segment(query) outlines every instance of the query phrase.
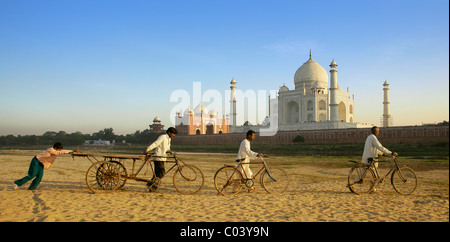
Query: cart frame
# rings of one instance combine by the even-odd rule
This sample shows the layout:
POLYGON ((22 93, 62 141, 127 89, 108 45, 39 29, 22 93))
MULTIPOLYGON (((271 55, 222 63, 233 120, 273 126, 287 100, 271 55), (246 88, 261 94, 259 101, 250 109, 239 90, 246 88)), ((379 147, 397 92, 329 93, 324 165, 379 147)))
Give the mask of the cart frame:
POLYGON ((193 165, 187 164, 183 161, 174 153, 167 153, 171 156, 154 156, 154 153, 148 153, 145 155, 111 155, 75 152, 71 156, 83 157, 87 158, 92 164, 86 174, 86 182, 90 190, 95 193, 103 193, 112 192, 124 186, 127 180, 132 180, 146 182, 152 182, 156 179, 154 170, 151 162, 152 158, 160 158, 162 162, 174 164, 165 173, 169 173, 173 168, 177 167, 173 179, 175 189, 182 194, 196 194, 203 188, 204 182, 204 176, 202 170, 193 165), (150 179, 142 177, 138 177, 143 168, 146 164, 150 167, 154 176, 150 179), (129 174, 123 163, 126 160, 133 160, 132 164, 131 173, 129 174), (189 185, 180 184, 184 182, 196 185, 193 189, 189 189, 189 185), (137 161, 143 161, 141 165, 137 165, 137 161))

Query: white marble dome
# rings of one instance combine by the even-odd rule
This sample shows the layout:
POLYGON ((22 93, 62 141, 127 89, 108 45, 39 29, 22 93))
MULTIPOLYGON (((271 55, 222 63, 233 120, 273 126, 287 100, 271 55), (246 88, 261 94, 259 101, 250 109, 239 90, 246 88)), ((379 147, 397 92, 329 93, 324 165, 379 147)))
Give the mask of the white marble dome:
POLYGON ((294 77, 295 89, 297 90, 301 90, 305 87, 307 91, 313 88, 327 88, 328 84, 328 74, 326 70, 311 58, 301 66, 296 72, 294 77))
POLYGON ((207 114, 208 112, 207 108, 201 103, 194 109, 195 114, 199 114, 197 115, 203 114, 207 114))

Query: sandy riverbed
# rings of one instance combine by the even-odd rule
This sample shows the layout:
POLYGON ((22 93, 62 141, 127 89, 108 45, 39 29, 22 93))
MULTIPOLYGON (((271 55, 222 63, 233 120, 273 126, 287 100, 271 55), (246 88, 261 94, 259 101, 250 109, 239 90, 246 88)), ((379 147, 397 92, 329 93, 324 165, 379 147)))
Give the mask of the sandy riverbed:
POLYGON ((398 195, 389 183, 384 184, 377 193, 366 195, 351 194, 346 186, 346 179, 350 166, 343 168, 332 168, 311 164, 296 164, 295 157, 272 157, 267 161, 275 163, 288 160, 284 167, 291 177, 291 185, 283 195, 273 195, 266 193, 257 183, 255 192, 249 193, 243 190, 239 195, 226 197, 217 195, 213 182, 214 172, 226 163, 233 164, 234 154, 198 154, 190 153, 180 154, 186 161, 201 168, 205 175, 205 186, 198 195, 181 195, 174 188, 172 182, 173 170, 165 177, 159 193, 149 193, 142 182, 128 181, 124 188, 113 193, 105 194, 94 194, 86 187, 85 174, 91 164, 87 159, 79 157, 74 160, 68 155, 58 157, 55 163, 50 169, 46 169, 41 183, 35 193, 28 190, 29 182, 16 191, 12 189, 12 182, 25 176, 31 159, 37 151, 10 151, 0 153, 0 221, 177 221, 181 222, 192 221, 243 221, 247 222, 266 221, 422 221, 436 221, 449 222, 449 170, 416 171, 419 181, 419 187, 413 195, 398 195))

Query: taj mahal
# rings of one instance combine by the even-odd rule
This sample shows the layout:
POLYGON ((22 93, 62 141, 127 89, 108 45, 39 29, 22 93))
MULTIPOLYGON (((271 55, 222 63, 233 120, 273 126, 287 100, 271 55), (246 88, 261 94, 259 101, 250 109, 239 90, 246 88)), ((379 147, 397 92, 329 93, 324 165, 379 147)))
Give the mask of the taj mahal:
MULTIPOLYGON (((366 128, 373 126, 371 125, 356 122, 355 109, 355 102, 354 95, 350 95, 349 90, 342 90, 338 84, 338 74, 337 64, 333 58, 329 66, 329 79, 328 73, 322 66, 312 59, 310 51, 308 60, 296 70, 294 77, 295 90, 291 90, 284 84, 280 86, 275 99, 269 98, 269 114, 261 124, 255 125, 246 122, 242 125, 236 125, 236 117, 241 114, 237 113, 236 103, 244 100, 239 100, 236 96, 237 81, 233 78, 230 83, 231 94, 230 101, 230 113, 221 118, 217 117, 213 111, 209 111, 200 103, 198 107, 193 110, 190 108, 184 112, 184 116, 177 112, 176 123, 177 128, 181 128, 186 135, 201 134, 240 133, 246 132, 250 129, 257 131, 263 130, 271 127, 279 131, 315 130, 326 129, 366 128), (196 116, 203 117, 207 117, 206 122, 193 122, 196 116)), ((389 103, 387 95, 388 85, 385 81, 385 102, 383 102, 385 109, 389 111, 389 103)))
MULTIPOLYGON (((323 67, 313 60, 310 51, 309 58, 303 65, 299 67, 295 73, 294 78, 295 89, 291 90, 285 85, 280 86, 276 100, 277 102, 277 117, 278 121, 277 130, 281 131, 302 130, 331 129, 357 128, 372 127, 367 124, 357 123, 355 119, 355 104, 354 95, 350 96, 348 89, 345 91, 338 86, 337 73, 337 64, 333 59, 330 65, 330 83, 328 80, 328 73, 323 67)), ((242 132, 249 128, 259 129, 271 124, 269 123, 274 120, 267 116, 262 125, 245 126, 230 126, 230 132, 242 132)), ((236 88, 236 82, 233 78, 231 82, 231 92, 233 96, 236 88)), ((231 102, 231 110, 236 110, 236 100, 232 95, 231 102)), ((233 111, 232 111, 230 123, 236 123, 233 111)))
POLYGON ((281 120, 280 124, 285 125, 295 125, 301 123, 336 121, 350 123, 354 123, 354 99, 350 97, 349 93, 342 90, 337 84, 337 63, 333 60, 330 65, 331 69, 330 87, 328 93, 328 76, 326 70, 316 62, 310 56, 309 60, 302 65, 296 72, 294 78, 295 90, 290 90, 284 85, 280 87, 278 99, 279 103, 279 116, 281 120))

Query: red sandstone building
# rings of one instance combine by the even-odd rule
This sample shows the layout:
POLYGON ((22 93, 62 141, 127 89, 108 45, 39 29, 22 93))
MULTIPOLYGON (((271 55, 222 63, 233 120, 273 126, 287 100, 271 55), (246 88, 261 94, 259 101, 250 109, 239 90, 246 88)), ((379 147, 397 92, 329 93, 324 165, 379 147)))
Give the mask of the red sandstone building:
POLYGON ((193 111, 191 108, 186 109, 182 117, 180 112, 177 113, 176 120, 176 128, 179 136, 188 135, 198 135, 205 134, 209 135, 216 134, 225 134, 229 133, 229 117, 219 118, 217 114, 213 111, 215 110, 208 111, 204 105, 200 103, 193 111))
POLYGON ((156 133, 160 133, 165 131, 164 129, 164 125, 161 124, 161 121, 159 117, 158 116, 154 118, 153 123, 152 125, 149 125, 150 129, 150 131, 156 133))

